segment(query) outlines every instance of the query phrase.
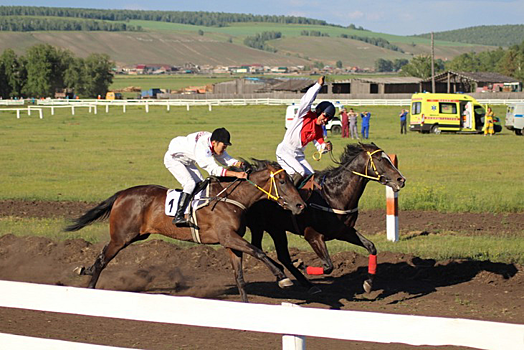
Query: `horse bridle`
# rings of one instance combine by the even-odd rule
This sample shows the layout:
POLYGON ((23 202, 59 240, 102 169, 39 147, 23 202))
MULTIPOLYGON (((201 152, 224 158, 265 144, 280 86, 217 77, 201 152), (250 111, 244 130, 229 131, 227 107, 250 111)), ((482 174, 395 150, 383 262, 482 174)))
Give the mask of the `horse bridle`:
MULTIPOLYGON (((271 171, 270 174, 270 178, 271 182, 269 192, 255 183, 250 180, 246 178, 246 181, 254 186, 259 190, 266 194, 267 194, 268 198, 273 200, 277 202, 281 198, 278 193, 278 191, 275 180, 275 175, 283 171, 285 169, 281 169, 275 172, 271 171), (275 195, 272 194, 274 187, 275 195)), ((237 206, 244 210, 247 208, 244 205, 234 200, 227 198, 228 194, 226 193, 225 197, 220 197, 222 193, 228 190, 232 185, 236 183, 238 184, 241 179, 237 178, 232 183, 217 194, 214 198, 216 201, 212 209, 213 210, 217 203, 221 201, 236 205, 237 206)))
POLYGON ((264 189, 253 182, 251 180, 247 179, 245 180, 264 193, 267 194, 268 198, 273 200, 277 202, 281 198, 278 193, 278 191, 275 180, 275 176, 284 170, 285 169, 281 169, 275 172, 271 171, 270 174, 270 178, 271 182, 269 192, 264 189), (275 194, 275 195, 272 194, 273 190, 274 188, 275 194))
POLYGON ((378 152, 382 152, 381 148, 376 150, 372 152, 368 151, 365 152, 367 153, 369 157, 367 161, 366 162, 365 170, 365 174, 363 174, 353 170, 352 173, 353 173, 362 177, 367 178, 373 180, 380 181, 381 177, 383 177, 383 175, 379 174, 376 166, 373 160, 373 159, 372 155, 378 152), (372 168, 375 173, 376 177, 370 176, 368 174, 368 168, 369 168, 368 164, 371 163, 372 168))

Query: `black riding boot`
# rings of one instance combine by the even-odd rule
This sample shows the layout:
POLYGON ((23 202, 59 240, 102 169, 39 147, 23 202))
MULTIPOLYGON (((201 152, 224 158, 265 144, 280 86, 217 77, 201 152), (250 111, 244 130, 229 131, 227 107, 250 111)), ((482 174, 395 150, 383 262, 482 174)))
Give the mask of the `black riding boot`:
POLYGON ((298 187, 301 183, 304 178, 300 173, 296 173, 292 175, 292 180, 295 187, 298 188, 298 187))
POLYGON ((188 226, 189 224, 184 215, 185 210, 187 207, 189 203, 191 196, 191 195, 184 192, 182 192, 179 199, 178 203, 178 207, 174 217, 173 222, 176 226, 188 226))

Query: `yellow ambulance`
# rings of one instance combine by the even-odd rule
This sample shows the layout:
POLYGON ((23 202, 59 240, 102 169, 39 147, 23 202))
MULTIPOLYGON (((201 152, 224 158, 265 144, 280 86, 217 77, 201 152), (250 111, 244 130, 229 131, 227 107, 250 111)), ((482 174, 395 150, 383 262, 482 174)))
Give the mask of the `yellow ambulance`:
MULTIPOLYGON (((480 133, 484 125, 485 108, 477 102, 474 98, 467 95, 461 94, 431 93, 416 93, 412 95, 410 114, 410 130, 425 133, 431 133, 438 134, 445 132, 480 133)), ((495 117, 494 131, 499 133, 502 129, 499 118, 495 117)))

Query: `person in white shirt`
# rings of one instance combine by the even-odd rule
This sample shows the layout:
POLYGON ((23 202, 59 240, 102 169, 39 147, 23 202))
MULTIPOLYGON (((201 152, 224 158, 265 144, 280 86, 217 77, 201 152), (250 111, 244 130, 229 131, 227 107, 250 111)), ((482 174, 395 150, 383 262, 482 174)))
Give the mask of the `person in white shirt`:
POLYGON ((230 171, 221 166, 216 163, 217 162, 224 166, 240 166, 243 164, 232 157, 226 152, 226 148, 231 145, 230 140, 230 133, 224 128, 218 128, 211 133, 204 131, 193 133, 186 136, 180 136, 172 139, 166 152, 164 158, 164 163, 166 167, 176 179, 181 184, 183 188, 173 222, 178 226, 187 226, 188 222, 184 216, 185 211, 198 181, 203 181, 203 177, 197 167, 197 165, 213 176, 231 176, 243 179, 247 178, 247 174, 243 172, 230 171))
POLYGON ((318 104, 313 112, 311 109, 312 105, 324 82, 324 76, 321 76, 315 84, 311 86, 301 100, 296 114, 291 125, 286 132, 282 142, 278 146, 276 151, 277 161, 282 167, 292 178, 295 185, 299 184, 303 177, 314 173, 313 169, 307 161, 305 157, 304 150, 307 144, 312 141, 320 153, 332 150, 332 145, 329 141, 325 143, 322 127, 335 115, 335 107, 330 101, 324 101, 318 104))

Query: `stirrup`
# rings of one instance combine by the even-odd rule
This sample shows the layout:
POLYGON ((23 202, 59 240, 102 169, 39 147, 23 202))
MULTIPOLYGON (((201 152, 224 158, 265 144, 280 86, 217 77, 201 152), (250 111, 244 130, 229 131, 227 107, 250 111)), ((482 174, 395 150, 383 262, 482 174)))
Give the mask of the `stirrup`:
POLYGON ((172 223, 179 227, 185 227, 189 226, 189 223, 187 219, 183 216, 179 218, 175 217, 173 218, 172 223))

